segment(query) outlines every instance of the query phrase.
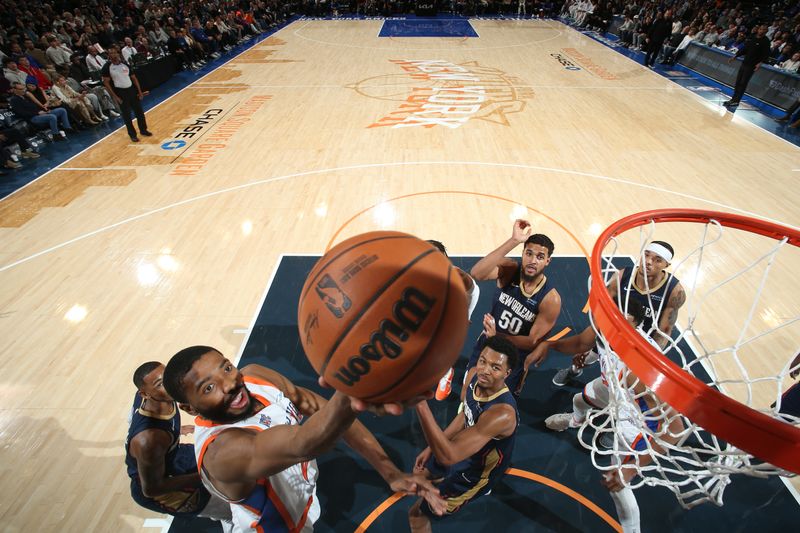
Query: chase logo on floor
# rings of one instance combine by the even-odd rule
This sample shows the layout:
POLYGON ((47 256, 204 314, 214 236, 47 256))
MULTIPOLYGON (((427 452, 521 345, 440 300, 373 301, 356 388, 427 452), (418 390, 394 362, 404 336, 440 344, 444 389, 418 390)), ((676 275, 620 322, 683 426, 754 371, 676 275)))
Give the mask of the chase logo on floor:
POLYGON ((174 139, 163 142, 161 148, 165 150, 174 150, 184 146, 188 143, 185 139, 192 140, 202 134, 204 129, 208 127, 217 118, 224 113, 223 109, 214 108, 205 111, 197 117, 188 125, 174 135, 174 139))
POLYGON ((561 54, 555 53, 551 53, 550 56, 554 58, 567 70, 578 71, 583 70, 570 60, 561 54))

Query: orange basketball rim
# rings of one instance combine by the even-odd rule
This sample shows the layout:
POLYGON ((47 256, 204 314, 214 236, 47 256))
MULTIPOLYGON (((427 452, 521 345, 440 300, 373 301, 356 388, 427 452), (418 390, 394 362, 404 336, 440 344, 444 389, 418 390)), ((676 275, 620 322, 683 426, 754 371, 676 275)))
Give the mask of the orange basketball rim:
POLYGON ((787 243, 797 247, 800 243, 800 232, 789 227, 749 217, 720 212, 684 209, 663 209, 643 212, 628 216, 609 226, 599 237, 592 251, 590 303, 595 324, 632 372, 665 402, 702 428, 753 456, 789 471, 800 473, 800 428, 757 411, 710 387, 681 368, 652 346, 630 327, 606 289, 602 271, 602 254, 605 247, 614 237, 628 230, 654 222, 674 222, 707 223, 714 220, 722 226, 749 232, 777 240, 787 239, 787 243))

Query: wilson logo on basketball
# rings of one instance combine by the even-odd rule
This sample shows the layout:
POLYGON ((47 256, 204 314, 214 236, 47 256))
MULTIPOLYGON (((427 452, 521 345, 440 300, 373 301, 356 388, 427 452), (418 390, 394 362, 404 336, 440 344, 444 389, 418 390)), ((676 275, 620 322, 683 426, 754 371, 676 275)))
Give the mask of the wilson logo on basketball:
POLYGON ((482 66, 473 61, 457 64, 443 60, 433 59, 428 60, 390 60, 403 70, 404 74, 393 74, 367 79, 349 86, 360 94, 373 98, 399 102, 399 108, 372 124, 368 128, 387 127, 396 128, 419 127, 431 128, 437 126, 453 129, 461 127, 473 118, 509 126, 507 114, 522 112, 527 100, 533 97, 533 90, 521 87, 528 84, 497 69, 482 66), (409 88, 398 94, 396 87, 405 85, 409 88))
POLYGON ((417 331, 428 317, 437 300, 425 294, 415 287, 409 287, 404 290, 401 297, 392 307, 392 317, 381 320, 377 329, 371 333, 369 341, 361 346, 358 355, 349 358, 346 366, 341 366, 333 376, 347 386, 351 386, 358 382, 361 378, 370 372, 371 366, 384 358, 395 359, 403 355, 403 345, 409 339, 411 334, 417 331))
POLYGON ((345 312, 350 309, 352 304, 350 299, 339 287, 330 275, 326 274, 321 279, 316 286, 316 291, 321 300, 325 303, 327 308, 333 313, 336 318, 342 318, 345 312))

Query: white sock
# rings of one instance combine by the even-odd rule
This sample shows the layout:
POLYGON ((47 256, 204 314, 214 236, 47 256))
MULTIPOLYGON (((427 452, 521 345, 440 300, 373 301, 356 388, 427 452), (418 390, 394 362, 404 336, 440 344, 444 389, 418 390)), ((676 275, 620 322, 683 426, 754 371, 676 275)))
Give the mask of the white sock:
POLYGON ((610 493, 616 508, 618 518, 624 533, 641 533, 640 522, 640 516, 638 504, 631 488, 626 487, 619 491, 610 493))
POLYGON ((587 413, 591 406, 587 404, 583 398, 582 393, 576 393, 573 397, 573 420, 579 423, 581 423, 585 420, 587 413))

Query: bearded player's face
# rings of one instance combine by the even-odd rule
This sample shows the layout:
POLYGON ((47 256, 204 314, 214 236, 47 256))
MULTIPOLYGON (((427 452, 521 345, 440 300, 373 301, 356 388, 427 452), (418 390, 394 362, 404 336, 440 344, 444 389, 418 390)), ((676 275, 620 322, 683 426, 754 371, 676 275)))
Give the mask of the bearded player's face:
POLYGON ((250 410, 252 399, 244 384, 243 376, 233 364, 218 352, 210 351, 205 354, 198 360, 194 364, 183 380, 184 392, 192 408, 205 418, 217 422, 227 422, 239 420, 245 416, 250 410))

